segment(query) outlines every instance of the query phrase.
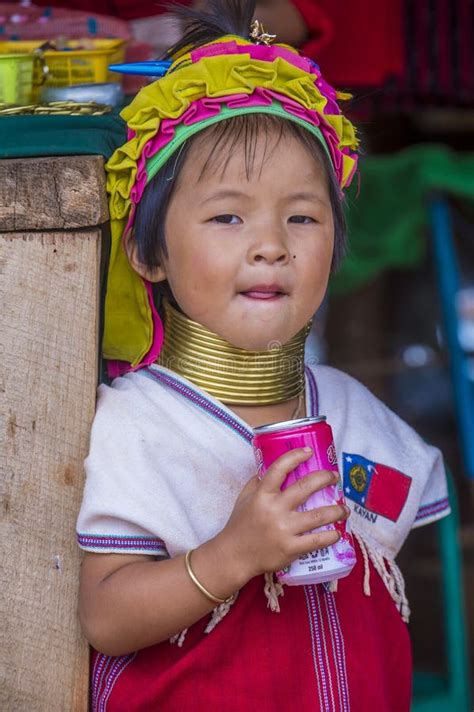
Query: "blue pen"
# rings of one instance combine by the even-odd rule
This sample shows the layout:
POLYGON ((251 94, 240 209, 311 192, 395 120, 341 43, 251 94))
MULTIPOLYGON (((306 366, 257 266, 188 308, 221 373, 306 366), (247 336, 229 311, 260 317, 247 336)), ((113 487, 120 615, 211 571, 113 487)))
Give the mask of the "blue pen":
POLYGON ((165 75, 172 63, 170 60, 157 61, 153 60, 154 61, 149 61, 126 63, 109 65, 109 70, 119 72, 126 74, 161 77, 165 75))

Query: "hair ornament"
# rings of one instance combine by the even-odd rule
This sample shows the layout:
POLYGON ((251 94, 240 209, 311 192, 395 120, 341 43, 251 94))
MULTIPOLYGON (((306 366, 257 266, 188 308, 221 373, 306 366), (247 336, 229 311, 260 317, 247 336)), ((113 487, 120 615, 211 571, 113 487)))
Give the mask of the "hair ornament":
POLYGON ((249 36, 255 44, 260 44, 269 45, 276 39, 276 35, 272 34, 266 33, 262 23, 255 19, 252 23, 250 28, 250 32, 249 36))

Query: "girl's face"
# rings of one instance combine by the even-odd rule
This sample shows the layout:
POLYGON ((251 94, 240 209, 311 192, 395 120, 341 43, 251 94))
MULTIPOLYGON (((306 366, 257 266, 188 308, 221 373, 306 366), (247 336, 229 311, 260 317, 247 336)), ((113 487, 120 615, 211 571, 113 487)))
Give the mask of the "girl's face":
POLYGON ((257 139, 255 160, 249 176, 246 171, 244 148, 234 151, 223 171, 221 161, 213 159, 201 176, 203 166, 209 154, 209 138, 202 134, 192 145, 170 202, 165 225, 168 254, 161 266, 152 270, 137 262, 135 247, 131 248, 130 258, 133 266, 141 275, 155 282, 167 279, 177 302, 185 314, 236 346, 249 350, 265 350, 277 343, 285 344, 306 324, 320 305, 326 291, 333 253, 334 229, 328 186, 324 170, 292 135, 271 135, 257 139))

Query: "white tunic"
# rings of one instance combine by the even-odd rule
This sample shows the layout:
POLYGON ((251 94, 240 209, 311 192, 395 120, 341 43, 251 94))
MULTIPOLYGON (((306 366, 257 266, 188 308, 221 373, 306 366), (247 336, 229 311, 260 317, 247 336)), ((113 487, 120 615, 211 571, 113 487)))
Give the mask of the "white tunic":
MULTIPOLYGON (((85 463, 86 477, 83 500, 77 523, 78 544, 87 551, 110 553, 144 553, 159 556, 176 556, 210 539, 225 526, 239 492, 256 470, 251 443, 252 432, 248 425, 220 402, 185 379, 162 367, 154 366, 114 380, 111 386, 101 385, 98 390, 97 410, 91 434, 90 453, 85 463)), ((348 505, 352 508, 351 527, 380 555, 393 560, 412 527, 433 521, 450 513, 443 461, 439 451, 425 443, 412 429, 353 378, 328 366, 310 366, 306 372, 307 415, 325 415, 332 428, 348 505)))

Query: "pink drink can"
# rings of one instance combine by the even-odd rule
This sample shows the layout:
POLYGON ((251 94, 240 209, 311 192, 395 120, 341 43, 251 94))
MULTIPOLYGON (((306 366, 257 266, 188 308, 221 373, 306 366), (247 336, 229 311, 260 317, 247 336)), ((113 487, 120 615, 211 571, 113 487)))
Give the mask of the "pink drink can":
MULTIPOLYGON (((258 475, 261 478, 276 459, 286 452, 297 448, 310 447, 313 452, 312 456, 288 474, 281 488, 283 490, 299 479, 315 471, 326 470, 338 472, 337 458, 333 438, 332 430, 325 416, 306 418, 263 426, 254 429, 253 446, 257 463, 258 475)), ((349 574, 356 562, 354 547, 347 520, 320 527, 312 531, 338 530, 342 536, 336 544, 302 555, 282 571, 277 572, 278 580, 288 585, 316 584, 339 579, 349 574)), ((339 477, 339 482, 312 494, 304 504, 299 507, 299 511, 307 511, 311 509, 345 502, 341 480, 339 477)))

